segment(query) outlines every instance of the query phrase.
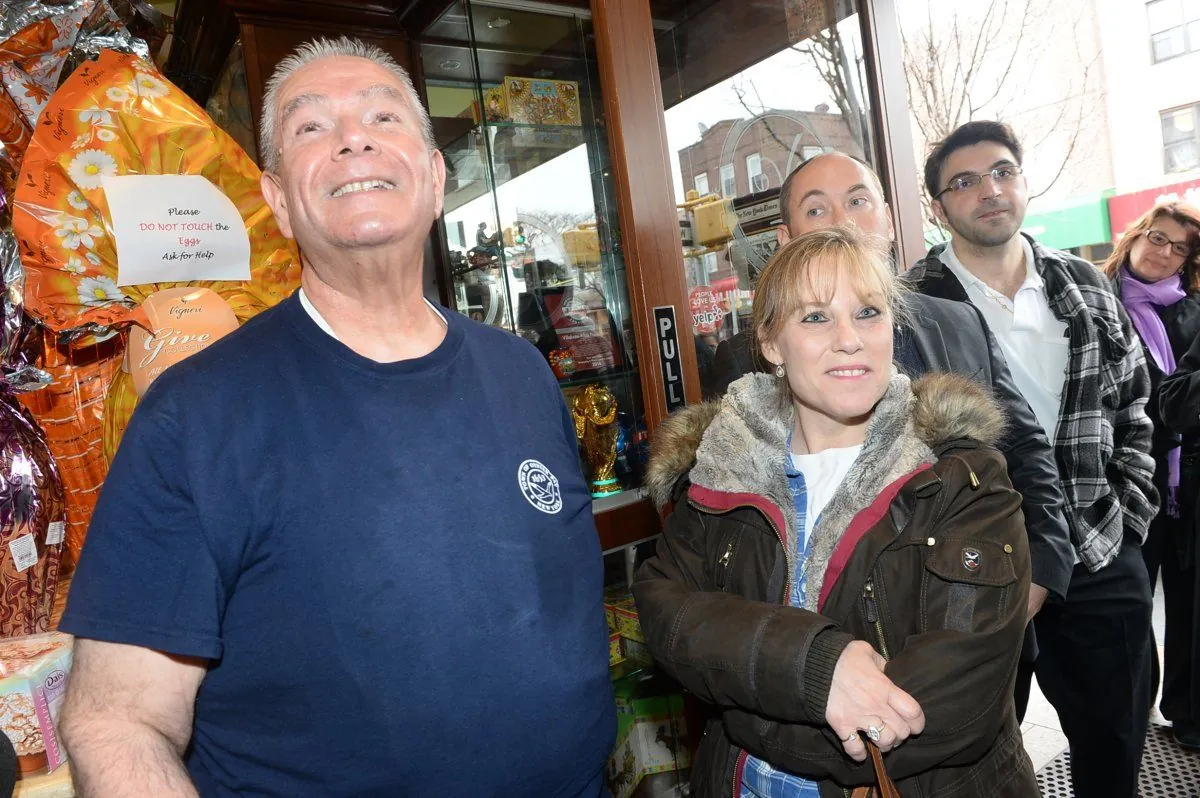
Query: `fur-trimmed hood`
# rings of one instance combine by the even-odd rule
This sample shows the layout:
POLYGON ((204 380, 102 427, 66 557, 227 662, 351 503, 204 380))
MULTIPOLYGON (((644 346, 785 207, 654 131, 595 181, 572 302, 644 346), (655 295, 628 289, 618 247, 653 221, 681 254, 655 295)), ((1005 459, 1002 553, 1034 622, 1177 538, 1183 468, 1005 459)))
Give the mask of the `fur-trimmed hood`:
MULTIPOLYGON (((750 374, 732 384, 725 398, 689 406, 669 416, 663 423, 654 439, 646 482, 651 498, 659 509, 671 500, 672 491, 679 479, 697 463, 697 456, 706 432, 721 412, 738 416, 750 409, 756 417, 762 413, 752 407, 760 401, 786 417, 766 427, 780 427, 770 438, 781 445, 786 441, 786 427, 791 424, 791 410, 780 405, 775 379, 765 374, 750 374)), ((1005 421, 1003 413, 987 390, 970 379, 950 373, 932 373, 908 385, 914 400, 909 407, 915 435, 932 449, 951 440, 970 439, 994 446, 1004 433, 1005 421)), ((896 376, 887 394, 898 389, 896 376)), ((908 378, 898 375, 906 384, 908 378)))
MULTIPOLYGON (((774 518, 786 528, 779 530, 786 541, 796 540, 795 514, 786 472, 786 443, 794 412, 771 374, 750 374, 733 383, 721 401, 689 407, 669 417, 655 437, 646 485, 659 508, 669 500, 681 476, 688 474, 693 493, 731 497, 759 497, 774 518)), ((934 462, 933 450, 950 441, 969 439, 994 446, 1004 431, 1004 416, 987 391, 965 377, 944 373, 931 374, 912 384, 905 375, 894 371, 887 390, 872 414, 860 454, 811 531, 806 573, 808 588, 806 606, 814 610, 832 551, 855 516, 872 503, 889 485, 934 462)))

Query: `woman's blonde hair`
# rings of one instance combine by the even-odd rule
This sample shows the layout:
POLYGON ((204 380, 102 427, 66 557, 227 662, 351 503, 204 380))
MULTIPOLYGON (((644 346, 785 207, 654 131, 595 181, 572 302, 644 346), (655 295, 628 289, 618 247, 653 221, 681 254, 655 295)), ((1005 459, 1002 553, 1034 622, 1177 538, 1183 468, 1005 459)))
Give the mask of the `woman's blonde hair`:
POLYGON ((845 273, 859 298, 876 302, 895 320, 904 320, 906 289, 894 273, 885 244, 881 238, 848 225, 821 229, 795 237, 778 249, 759 276, 753 306, 753 330, 757 345, 775 340, 795 313, 807 304, 815 302, 828 303, 835 293, 840 274, 845 273))
POLYGON ((1105 274, 1111 278, 1117 275, 1121 268, 1129 264, 1133 245, 1137 239, 1147 233, 1160 217, 1171 218, 1187 230, 1187 242, 1191 249, 1189 256, 1184 260, 1181 279, 1183 290, 1191 292, 1200 291, 1200 224, 1200 209, 1186 202, 1169 201, 1158 203, 1129 226, 1102 268, 1105 274))

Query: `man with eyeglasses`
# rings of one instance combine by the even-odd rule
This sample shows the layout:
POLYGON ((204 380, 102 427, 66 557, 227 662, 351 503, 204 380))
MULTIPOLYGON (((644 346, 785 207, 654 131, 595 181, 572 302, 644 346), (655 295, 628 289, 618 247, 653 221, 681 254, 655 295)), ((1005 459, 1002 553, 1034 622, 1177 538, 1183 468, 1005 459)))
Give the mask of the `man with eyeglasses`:
POLYGON ((1159 501, 1152 482, 1151 424, 1145 412, 1150 385, 1141 345, 1103 275, 1089 262, 1045 247, 1020 231, 1029 198, 1021 165, 1022 149, 1011 129, 1000 122, 975 121, 963 125, 934 147, 925 165, 925 182, 935 215, 950 230, 951 242, 933 247, 905 276, 922 294, 971 303, 981 311, 1006 357, 1015 382, 1032 407, 1055 449, 1077 561, 1064 602, 1047 604, 1034 622, 1040 651, 1036 666, 1039 684, 1057 712, 1070 745, 1073 787, 1079 798, 1134 797, 1153 697, 1151 682, 1151 592, 1140 549, 1159 501))

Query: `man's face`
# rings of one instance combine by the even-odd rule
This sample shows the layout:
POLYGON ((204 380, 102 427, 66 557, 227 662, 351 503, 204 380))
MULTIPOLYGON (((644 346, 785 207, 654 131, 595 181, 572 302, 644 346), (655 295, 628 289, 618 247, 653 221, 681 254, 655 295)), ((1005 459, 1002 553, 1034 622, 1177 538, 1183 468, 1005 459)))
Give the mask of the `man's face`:
POLYGON ((864 231, 879 235, 889 242, 894 239, 894 228, 889 208, 880 195, 874 175, 861 163, 840 153, 830 153, 818 157, 802 169, 793 179, 790 196, 789 226, 778 228, 780 245, 792 238, 814 230, 842 224, 852 224, 864 231))
POLYGON ((441 153, 427 148, 423 138, 420 117, 400 83, 389 71, 363 58, 338 56, 318 60, 297 70, 281 87, 277 124, 280 155, 277 174, 264 173, 261 187, 285 235, 296 239, 304 250, 364 250, 424 236, 442 208, 445 173, 441 153))
POLYGON ((941 170, 939 191, 948 187, 955 178, 976 174, 984 176, 978 185, 962 191, 947 191, 932 203, 936 217, 949 227, 955 236, 981 247, 994 247, 1003 245, 1017 235, 1025 216, 1028 200, 1028 187, 1024 175, 1017 175, 1012 181, 997 184, 990 173, 998 167, 1017 165, 1015 156, 1007 147, 995 142, 982 142, 955 151, 947 159, 941 170))

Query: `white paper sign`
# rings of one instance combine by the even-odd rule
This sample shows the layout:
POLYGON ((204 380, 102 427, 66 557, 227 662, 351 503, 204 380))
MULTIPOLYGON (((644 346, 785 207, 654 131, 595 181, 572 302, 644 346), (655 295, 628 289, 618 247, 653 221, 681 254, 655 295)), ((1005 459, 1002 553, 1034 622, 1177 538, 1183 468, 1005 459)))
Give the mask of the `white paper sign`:
POLYGON ((244 223, 233 202, 204 177, 196 175, 128 175, 103 178, 103 186, 110 209, 118 259, 118 286, 160 282, 186 282, 202 280, 242 281, 250 278, 250 246, 244 223))
POLYGON ((51 546, 61 544, 65 538, 65 521, 56 521, 49 524, 46 541, 46 545, 51 546))

